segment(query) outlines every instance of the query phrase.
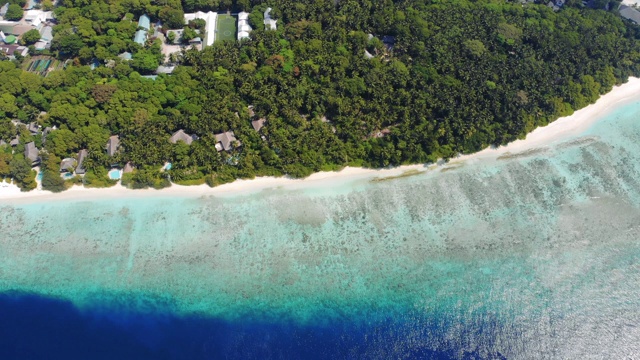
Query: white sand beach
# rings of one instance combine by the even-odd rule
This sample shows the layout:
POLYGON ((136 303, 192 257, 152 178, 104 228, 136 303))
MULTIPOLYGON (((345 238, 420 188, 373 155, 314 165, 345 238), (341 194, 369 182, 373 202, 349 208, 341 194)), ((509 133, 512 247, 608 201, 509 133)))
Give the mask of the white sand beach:
POLYGON ((527 135, 526 139, 522 140, 517 140, 507 145, 496 148, 488 148, 477 153, 462 156, 450 162, 456 162, 476 159, 493 158, 507 154, 516 154, 528 150, 543 147, 572 136, 578 135, 589 129, 594 123, 603 118, 605 114, 616 106, 625 103, 636 101, 640 101, 640 78, 629 78, 628 82, 619 86, 614 87, 610 92, 600 97, 597 102, 575 112, 571 115, 566 117, 560 118, 546 126, 537 128, 527 135))
MULTIPOLYGON (((0 203, 68 200, 144 197, 149 196, 179 196, 198 197, 208 195, 220 196, 252 193, 267 189, 285 188, 290 189, 319 188, 328 188, 345 183, 359 180, 398 176, 410 171, 423 170, 427 168, 423 163, 386 169, 370 169, 347 167, 340 171, 315 173, 304 179, 265 177, 248 180, 240 180, 213 188, 206 185, 192 186, 175 185, 165 189, 130 190, 119 185, 105 189, 92 189, 76 186, 62 193, 55 194, 48 191, 36 190, 29 192, 21 192, 17 186, 0 182, 0 203)), ((498 148, 489 148, 479 152, 454 159, 449 163, 470 162, 498 157, 505 154, 513 154, 549 145, 557 141, 582 133, 615 106, 625 102, 640 101, 640 78, 630 78, 628 82, 615 88, 608 93, 600 97, 597 102, 584 108, 567 117, 561 118, 545 127, 538 128, 529 134, 526 138, 498 148)))

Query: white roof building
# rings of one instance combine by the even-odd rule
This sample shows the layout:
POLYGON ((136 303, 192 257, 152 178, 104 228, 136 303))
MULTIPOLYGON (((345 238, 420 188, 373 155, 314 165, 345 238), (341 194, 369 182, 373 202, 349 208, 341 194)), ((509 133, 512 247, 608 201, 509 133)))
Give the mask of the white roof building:
POLYGON ((272 19, 270 15, 272 8, 269 7, 264 13, 264 19, 265 29, 268 30, 277 30, 277 25, 276 27, 277 20, 272 19))
POLYGON ((238 15, 238 31, 237 36, 238 40, 241 40, 245 38, 249 38, 250 37, 249 33, 253 30, 249 24, 249 19, 248 21, 249 13, 245 12, 240 12, 238 15))
POLYGON ((24 12, 23 20, 28 23, 32 25, 37 27, 41 24, 51 20, 54 18, 52 11, 45 11, 33 9, 32 10, 28 10, 24 12))
POLYGON ((34 44, 34 48, 37 50, 44 50, 47 48, 48 42, 40 40, 34 44))
POLYGON ((209 46, 213 44, 215 40, 215 30, 217 17, 217 13, 211 11, 206 13, 199 11, 200 12, 184 14, 185 24, 192 20, 199 19, 205 20, 206 24, 205 29, 205 36, 203 40, 204 46, 209 46))

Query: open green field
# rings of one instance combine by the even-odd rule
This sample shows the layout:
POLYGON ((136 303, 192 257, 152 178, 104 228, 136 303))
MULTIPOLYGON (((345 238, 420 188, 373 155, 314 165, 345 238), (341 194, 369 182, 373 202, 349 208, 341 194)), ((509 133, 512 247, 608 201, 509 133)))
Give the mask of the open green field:
POLYGON ((228 15, 219 14, 217 17, 216 30, 216 41, 232 40, 236 40, 236 18, 232 16, 228 15))

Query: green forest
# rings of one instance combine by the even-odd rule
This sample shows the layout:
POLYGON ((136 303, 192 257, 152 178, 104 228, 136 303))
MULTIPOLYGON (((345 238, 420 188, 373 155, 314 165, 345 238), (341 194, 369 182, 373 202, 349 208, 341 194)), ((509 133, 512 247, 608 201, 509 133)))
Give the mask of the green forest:
POLYGON ((35 187, 31 164, 24 156, 24 145, 33 140, 42 151, 43 187, 57 191, 69 186, 58 176, 60 160, 88 149, 85 178, 68 181, 93 186, 110 186, 107 171, 112 166, 130 163, 137 169, 124 177, 123 184, 135 188, 170 186, 170 181, 181 184, 216 184, 263 175, 305 177, 316 171, 340 169, 345 166, 384 167, 392 165, 434 162, 522 138, 530 131, 589 104, 631 75, 640 75, 640 29, 611 11, 589 9, 577 1, 569 1, 558 12, 543 4, 498 1, 422 0, 290 0, 268 1, 246 0, 158 0, 62 0, 55 10, 58 21, 50 54, 70 61, 65 69, 53 71, 44 77, 21 70, 21 59, 0 62, 0 139, 7 143, 20 134, 20 144, 0 148, 0 177, 10 177, 26 191, 35 187), (164 61, 158 39, 141 46, 131 40, 138 26, 133 20, 146 13, 153 21, 175 22, 184 12, 200 11, 250 11, 251 40, 217 42, 201 51, 185 50, 175 71, 152 79, 142 77, 164 61), (242 145, 230 151, 216 151, 214 134, 232 130, 242 145), (43 127, 57 127, 44 138, 10 122, 16 119, 25 124, 36 121, 43 127), (169 137, 179 129, 199 137, 190 145, 169 143, 169 137), (278 30, 265 32, 261 17, 268 4, 278 22, 278 30), (109 157, 104 146, 111 135, 119 135, 121 145, 115 157, 109 157), (255 131, 250 120, 267 119, 260 132, 255 131), (134 54, 131 61, 120 60, 117 55, 126 50, 134 54), (170 171, 159 171, 165 161, 173 164, 170 171), (92 70, 89 65, 96 59, 102 64, 92 70))

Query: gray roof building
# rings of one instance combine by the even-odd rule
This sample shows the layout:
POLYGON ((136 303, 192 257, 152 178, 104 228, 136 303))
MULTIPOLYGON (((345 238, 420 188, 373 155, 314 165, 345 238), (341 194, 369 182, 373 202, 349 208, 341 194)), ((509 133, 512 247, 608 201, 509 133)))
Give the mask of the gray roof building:
POLYGON ((255 131, 259 132, 264 125, 266 121, 266 119, 264 118, 260 118, 260 119, 252 121, 251 123, 255 131))
POLYGON ((230 131, 219 134, 215 134, 216 144, 216 148, 219 152, 223 150, 228 151, 232 150, 234 147, 238 147, 242 145, 240 141, 237 140, 233 131, 230 131))
POLYGON ((143 30, 139 30, 135 33, 134 38, 134 42, 135 42, 143 46, 144 46, 146 40, 147 32, 148 31, 143 30))
POLYGON ((0 45, 0 51, 4 53, 7 57, 14 58, 16 53, 20 54, 21 56, 25 56, 27 55, 29 51, 28 47, 23 46, 15 44, 11 44, 13 45, 0 45))
POLYGON ((119 53, 118 57, 123 60, 132 60, 132 54, 129 52, 124 52, 120 54, 119 53))
POLYGON ((175 67, 176 66, 166 66, 160 65, 156 70, 156 74, 170 74, 174 71, 175 67))
POLYGON ((40 29, 41 40, 43 40, 47 42, 50 42, 53 38, 52 30, 53 32, 53 30, 51 26, 45 26, 40 29))
POLYGON ((31 143, 26 144, 24 153, 25 157, 26 158, 31 161, 32 164, 37 163, 39 160, 39 151, 36 147, 34 142, 29 142, 31 143))
POLYGON ((138 23, 138 27, 144 28, 144 29, 148 31, 149 30, 151 25, 149 16, 145 14, 144 14, 140 16, 138 23))
POLYGON ((17 146, 19 144, 20 140, 20 136, 18 134, 15 138, 10 141, 10 146, 17 146))
POLYGON ((27 128, 30 133, 34 135, 38 134, 40 130, 40 128, 38 124, 34 122, 32 122, 28 124, 27 128))
POLYGON ((620 16, 624 18, 632 21, 636 23, 636 24, 640 24, 640 11, 639 11, 632 7, 625 5, 620 5, 619 10, 620 16))
POLYGON ((42 143, 44 144, 46 143, 46 139, 48 135, 53 129, 51 127, 47 127, 43 130, 42 135, 42 143))
POLYGON ((190 135, 184 132, 185 131, 181 129, 177 131, 170 137, 169 141, 174 144, 175 144, 179 141, 181 141, 190 146, 193 141, 198 139, 199 138, 195 135, 190 135))
POLYGON ((85 174, 86 170, 83 166, 84 161, 87 156, 88 156, 88 152, 86 149, 82 149, 78 154, 78 159, 77 166, 75 170, 75 173, 80 175, 85 174))
POLYGON ((0 139, 0 146, 6 146, 7 144, 5 141, 0 139))
POLYGON ((46 41, 39 40, 34 44, 34 48, 37 50, 44 50, 48 48, 49 47, 49 43, 46 41))
POLYGON ((110 137, 106 145, 107 154, 112 157, 116 154, 120 144, 119 140, 119 136, 115 135, 110 137))
POLYGON ((6 34, 5 35, 14 33, 13 32, 13 30, 17 23, 12 21, 3 21, 1 22, 0 23, 0 31, 1 31, 6 34))
POLYGON ((60 166, 60 172, 71 172, 74 168, 76 164, 76 160, 72 158, 66 158, 62 160, 60 166))

